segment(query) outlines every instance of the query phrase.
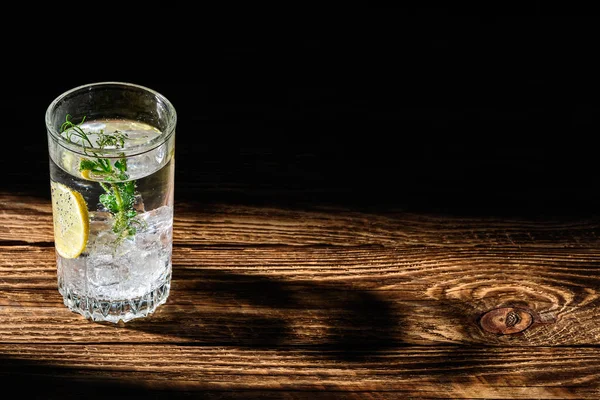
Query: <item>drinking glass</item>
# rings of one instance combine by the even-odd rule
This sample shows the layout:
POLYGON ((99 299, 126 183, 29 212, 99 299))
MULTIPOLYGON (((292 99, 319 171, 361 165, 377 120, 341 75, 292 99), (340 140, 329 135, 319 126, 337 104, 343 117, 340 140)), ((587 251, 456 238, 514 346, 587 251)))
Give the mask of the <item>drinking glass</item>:
POLYGON ((175 108, 165 96, 147 87, 125 82, 98 82, 76 87, 59 95, 48 107, 45 116, 50 164, 49 168, 58 286, 66 307, 92 321, 125 322, 152 314, 169 296, 172 271, 172 254, 175 132, 177 117, 175 108))

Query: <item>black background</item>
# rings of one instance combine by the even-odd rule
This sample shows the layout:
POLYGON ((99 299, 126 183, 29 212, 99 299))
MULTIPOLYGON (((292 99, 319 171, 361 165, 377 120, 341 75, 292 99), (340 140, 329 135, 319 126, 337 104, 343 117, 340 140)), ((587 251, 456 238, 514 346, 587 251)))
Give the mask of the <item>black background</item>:
POLYGON ((181 201, 275 204, 288 207, 330 205, 375 210, 416 209, 436 212, 544 216, 552 214, 597 214, 598 63, 598 19, 583 10, 566 10, 533 1, 526 6, 491 10, 453 10, 446 7, 323 9, 318 8, 226 10, 147 7, 148 16, 135 23, 126 18, 132 12, 105 7, 95 11, 110 17, 97 24, 82 24, 75 10, 47 18, 26 36, 25 29, 6 29, 3 92, 5 120, 2 191, 49 196, 44 113, 49 103, 62 92, 82 84, 101 81, 124 81, 145 85, 166 95, 178 110, 176 197, 181 201))

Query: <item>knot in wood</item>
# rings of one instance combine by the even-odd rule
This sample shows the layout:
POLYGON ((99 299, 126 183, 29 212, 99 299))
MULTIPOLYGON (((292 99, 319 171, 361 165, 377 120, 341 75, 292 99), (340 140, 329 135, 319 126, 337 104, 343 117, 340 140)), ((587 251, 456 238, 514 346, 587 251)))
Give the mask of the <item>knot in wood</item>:
POLYGON ((519 333, 530 327, 533 321, 533 317, 531 313, 526 310, 518 308, 506 307, 491 310, 484 314, 479 321, 482 328, 486 331, 491 333, 505 335, 519 333))
POLYGON ((519 323, 521 318, 519 316, 515 311, 510 311, 506 316, 505 325, 509 328, 514 326, 519 323))

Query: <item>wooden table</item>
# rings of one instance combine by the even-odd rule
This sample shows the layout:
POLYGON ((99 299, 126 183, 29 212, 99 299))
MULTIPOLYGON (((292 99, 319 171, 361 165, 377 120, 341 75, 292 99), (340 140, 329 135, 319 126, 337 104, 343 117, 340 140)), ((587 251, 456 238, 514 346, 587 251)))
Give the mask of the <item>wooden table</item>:
MULTIPOLYGON (((192 150, 180 146, 177 181, 172 290, 168 302, 149 318, 118 325, 90 322, 66 309, 57 288, 47 175, 11 170, 13 184, 4 186, 0 200, 0 376, 4 390, 15 389, 25 398, 105 397, 110 398, 355 398, 600 399, 600 215, 573 207, 545 210, 543 215, 505 207, 487 211, 469 207, 475 192, 467 190, 474 177, 449 182, 459 188, 449 193, 440 189, 434 197, 444 205, 459 197, 466 208, 426 208, 391 200, 393 190, 377 190, 364 179, 353 187, 338 171, 334 181, 332 158, 298 151, 277 156, 266 148, 247 148, 220 162, 208 149, 203 153, 204 169, 192 169, 192 150)), ((404 199, 427 198, 421 179, 405 185, 404 199)), ((446 176, 468 176, 466 157, 446 166, 446 176)), ((485 171, 489 173, 511 167, 523 171, 530 158, 485 171)), ((516 188, 526 191, 515 183, 513 194, 494 204, 518 204, 516 188)), ((41 154, 35 168, 44 169, 47 161, 41 154)))

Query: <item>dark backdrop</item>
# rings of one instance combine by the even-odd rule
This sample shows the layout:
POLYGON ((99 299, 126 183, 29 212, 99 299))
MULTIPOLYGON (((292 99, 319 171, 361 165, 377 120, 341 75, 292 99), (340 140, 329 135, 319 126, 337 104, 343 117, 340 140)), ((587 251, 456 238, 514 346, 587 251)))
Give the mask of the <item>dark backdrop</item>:
POLYGON ((70 23, 49 23, 34 35, 24 36, 14 30, 5 32, 4 109, 8 128, 4 132, 4 146, 2 190, 42 196, 49 196, 44 111, 53 98, 74 86, 97 81, 126 81, 148 86, 167 96, 178 110, 177 149, 177 199, 182 201, 275 204, 289 207, 338 206, 375 210, 416 209, 455 213, 548 215, 595 213, 598 205, 596 137, 598 133, 597 17, 565 15, 560 9, 548 10, 533 1, 531 7, 500 13, 463 14, 443 8, 397 9, 358 9, 353 12, 295 14, 294 10, 275 9, 273 15, 260 13, 232 16, 226 13, 189 15, 191 10, 174 9, 162 15, 170 24, 157 28, 155 19, 132 26, 116 20, 78 30, 70 23))

